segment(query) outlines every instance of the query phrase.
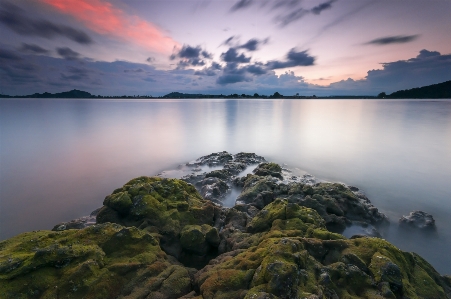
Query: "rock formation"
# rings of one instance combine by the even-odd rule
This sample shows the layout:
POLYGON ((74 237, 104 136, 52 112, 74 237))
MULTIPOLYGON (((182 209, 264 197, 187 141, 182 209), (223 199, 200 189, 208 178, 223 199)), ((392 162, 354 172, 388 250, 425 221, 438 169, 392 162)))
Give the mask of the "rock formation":
POLYGON ((206 173, 186 176, 183 180, 157 177, 140 177, 132 180, 106 197, 96 217, 97 223, 80 229, 63 224, 56 225, 53 231, 38 231, 21 234, 0 243, 0 298, 159 298, 163 299, 182 298, 210 299, 231 298, 261 299, 266 298, 307 298, 311 299, 342 298, 451 298, 451 276, 440 276, 429 263, 414 253, 403 252, 385 240, 373 237, 359 236, 349 239, 338 233, 347 224, 356 221, 378 225, 384 224, 387 220, 357 188, 325 182, 312 182, 311 178, 291 178, 278 164, 265 162, 263 158, 252 154, 231 155, 224 152, 204 157, 190 164, 193 169, 208 164, 225 167, 206 173), (229 208, 213 203, 220 200, 203 198, 199 193, 207 184, 201 183, 207 178, 217 178, 228 186, 243 188, 235 206, 229 208), (248 165, 260 163, 252 175, 237 176, 248 165))

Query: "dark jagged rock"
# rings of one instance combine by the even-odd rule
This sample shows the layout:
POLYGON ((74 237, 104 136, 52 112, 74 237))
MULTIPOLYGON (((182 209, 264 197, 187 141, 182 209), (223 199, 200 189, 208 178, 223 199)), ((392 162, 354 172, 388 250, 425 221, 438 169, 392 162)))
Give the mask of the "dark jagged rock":
POLYGON ((404 227, 410 227, 420 229, 425 229, 432 230, 436 228, 435 223, 433 216, 425 212, 421 211, 413 211, 407 216, 402 216, 399 220, 399 224, 404 227))
POLYGON ((53 231, 61 231, 71 229, 82 229, 89 226, 97 224, 96 223, 96 217, 101 208, 99 208, 95 210, 88 216, 81 217, 67 222, 60 223, 54 226, 53 231))
MULTIPOLYGON (((341 298, 396 298, 400 299, 451 298, 451 277, 439 275, 430 264, 416 254, 404 252, 383 239, 364 236, 354 236, 350 239, 329 230, 330 226, 341 221, 370 228, 369 223, 379 224, 387 221, 357 188, 331 183, 307 183, 298 178, 290 179, 276 163, 262 163, 254 174, 249 174, 243 179, 219 177, 232 171, 204 173, 198 183, 206 180, 243 183, 240 203, 231 208, 221 207, 201 197, 193 185, 181 180, 156 177, 140 177, 132 180, 106 197, 97 217, 97 224, 81 229, 62 228, 58 231, 41 231, 22 234, 0 243, 0 298, 10 299, 41 298, 111 298, 212 299, 216 298, 273 299, 301 298, 316 299, 341 298)), ((247 163, 228 159, 225 152, 207 158, 225 165, 247 163)))

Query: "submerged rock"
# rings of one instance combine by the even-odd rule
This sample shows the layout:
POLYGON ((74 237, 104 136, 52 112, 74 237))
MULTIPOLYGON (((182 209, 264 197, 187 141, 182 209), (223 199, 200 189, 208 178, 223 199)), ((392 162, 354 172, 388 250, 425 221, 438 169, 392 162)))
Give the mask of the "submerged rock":
POLYGON ((399 219, 399 223, 401 226, 417 228, 418 229, 434 229, 436 228, 435 223, 433 216, 425 212, 421 211, 413 211, 407 216, 403 216, 399 219))

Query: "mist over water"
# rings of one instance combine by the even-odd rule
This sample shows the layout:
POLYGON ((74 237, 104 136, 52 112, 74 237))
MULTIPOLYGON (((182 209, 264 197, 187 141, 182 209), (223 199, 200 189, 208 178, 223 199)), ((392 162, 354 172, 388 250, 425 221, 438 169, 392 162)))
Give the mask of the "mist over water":
POLYGON ((1 99, 0 104, 0 240, 27 231, 52 228, 57 223, 86 215, 103 204, 103 198, 132 178, 143 175, 154 175, 207 154, 225 150, 231 153, 254 152, 272 161, 303 170, 321 179, 353 185, 364 191, 373 204, 390 218, 391 226, 382 236, 405 251, 415 251, 421 255, 443 274, 451 274, 451 231, 448 224, 451 211, 451 101, 381 100, 128 100, 81 100, 1 99), (437 225, 437 232, 428 234, 398 230, 398 218, 414 210, 422 210, 433 215, 437 225))

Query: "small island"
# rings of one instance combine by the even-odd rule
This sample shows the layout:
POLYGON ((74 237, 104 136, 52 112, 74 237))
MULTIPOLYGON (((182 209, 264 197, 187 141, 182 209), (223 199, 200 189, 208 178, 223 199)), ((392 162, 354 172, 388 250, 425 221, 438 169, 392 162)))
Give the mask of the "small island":
POLYGON ((337 183, 319 182, 309 175, 295 176, 290 171, 255 154, 219 152, 204 156, 180 167, 189 172, 178 179, 165 177, 164 173, 154 177, 139 177, 131 180, 105 197, 101 208, 93 212, 94 222, 87 217, 56 225, 52 231, 35 231, 21 234, 0 243, 0 298, 219 298, 316 298, 451 298, 451 277, 441 275, 426 261, 417 254, 402 251, 383 239, 361 234, 347 238, 341 234, 348 226, 358 223, 377 228, 388 225, 388 220, 358 188, 337 183), (223 206, 232 187, 241 191, 233 207, 223 206), (243 170, 254 167, 251 173, 243 175, 243 170), (215 166, 215 170, 203 171, 215 166))

